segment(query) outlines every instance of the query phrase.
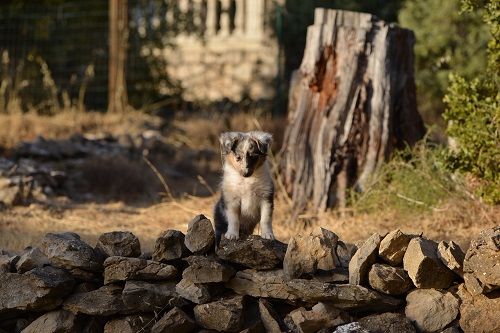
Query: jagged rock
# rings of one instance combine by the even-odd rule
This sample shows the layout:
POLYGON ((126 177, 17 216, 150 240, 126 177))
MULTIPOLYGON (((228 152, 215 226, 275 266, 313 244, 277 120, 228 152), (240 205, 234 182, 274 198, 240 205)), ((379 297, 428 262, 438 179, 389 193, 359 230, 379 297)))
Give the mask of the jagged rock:
POLYGON ((259 270, 266 270, 275 268, 281 264, 285 255, 287 245, 275 240, 264 239, 256 235, 249 235, 246 239, 240 240, 229 240, 223 237, 217 250, 217 255, 224 260, 259 270))
POLYGON ((347 324, 336 327, 336 329, 332 332, 335 333, 371 333, 371 332, 361 327, 361 325, 357 322, 352 322, 347 324))
POLYGON ((392 231, 384 237, 380 244, 379 251, 379 256, 384 260, 390 264, 394 266, 398 266, 402 264, 404 255, 407 249, 408 244, 413 237, 409 235, 402 233, 399 229, 392 231))
POLYGON ((329 271, 317 271, 313 277, 314 280, 317 280, 322 282, 333 283, 348 283, 349 281, 349 274, 348 269, 347 269, 343 267, 339 267, 329 271))
POLYGON ((305 308, 301 307, 290 312, 285 318, 285 322, 288 327, 292 332, 305 333, 312 333, 316 332, 320 329, 326 327, 329 320, 326 316, 321 313, 316 312, 312 311, 307 311, 305 308))
POLYGON ((259 271, 248 269, 243 271, 239 271, 226 285, 229 288, 242 295, 249 295, 255 297, 263 297, 279 299, 294 303, 300 301, 315 303, 322 301, 326 301, 335 302, 338 309, 378 311, 383 310, 389 310, 398 307, 402 301, 393 298, 357 285, 335 285, 312 280, 297 279, 286 281, 281 270, 269 271, 259 271))
POLYGON ((214 249, 215 239, 215 233, 211 221, 203 215, 197 215, 193 220, 189 222, 187 232, 185 238, 185 246, 193 253, 199 254, 203 254, 208 252, 214 249))
POLYGON ((409 244, 403 260, 404 268, 417 288, 442 288, 444 289, 449 287, 454 278, 453 272, 447 268, 437 256, 437 244, 433 241, 418 237, 411 240, 409 244))
POLYGON ((202 284, 194 283, 189 280, 183 278, 176 286, 176 292, 182 297, 194 303, 199 304, 207 303, 211 299, 211 295, 209 286, 202 284))
POLYGON ((168 333, 172 332, 179 333, 189 333, 194 331, 197 326, 193 320, 183 311, 179 307, 175 307, 168 312, 159 320, 155 323, 151 330, 151 333, 168 333))
POLYGON ((68 297, 63 304, 63 309, 70 311, 75 314, 80 313, 95 316, 108 316, 124 312, 126 308, 122 299, 122 289, 120 286, 112 285, 108 285, 92 291, 74 294, 68 297))
POLYGON ((31 324, 21 331, 21 333, 62 333, 73 332, 76 330, 75 323, 76 316, 72 313, 64 310, 59 310, 55 311, 52 311, 42 315, 35 320, 31 324))
POLYGON ((330 231, 319 227, 308 234, 292 236, 286 250, 286 253, 283 262, 283 268, 286 278, 291 279, 313 274, 319 269, 324 270, 331 270, 341 265, 336 255, 336 249, 338 240, 338 236, 330 231))
POLYGON ((184 270, 182 275, 183 279, 186 279, 195 283, 206 283, 227 282, 237 272, 232 267, 221 262, 214 257, 196 256, 191 256, 185 259, 190 265, 184 270))
POLYGON ((51 264, 56 267, 64 268, 70 270, 78 269, 91 272, 101 272, 103 268, 102 264, 103 260, 90 246, 81 240, 77 234, 67 232, 65 233, 56 234, 50 233, 46 234, 42 240, 41 248, 43 252, 49 259, 51 264))
POLYGON ((36 268, 24 274, 10 273, 0 274, 0 316, 5 313, 28 310, 31 311, 46 311, 54 309, 62 303, 64 297, 71 293, 74 283, 74 279, 66 272, 60 269, 49 266, 41 268, 36 268))
POLYGON ((282 325, 280 325, 281 320, 276 312, 270 303, 262 297, 259 301, 259 309, 260 317, 267 333, 282 333, 282 325))
POLYGON ((339 240, 337 243, 337 247, 336 251, 337 257, 339 260, 341 267, 345 268, 349 268, 349 263, 357 250, 357 249, 356 245, 343 242, 343 241, 339 240))
POLYGON ((175 230, 166 230, 156 241, 154 251, 152 257, 154 261, 167 262, 172 260, 179 259, 188 255, 189 251, 186 247, 184 243, 185 237, 183 233, 179 231, 175 230))
POLYGON ((472 274, 470 273, 465 273, 463 277, 465 285, 468 291, 473 295, 485 294, 493 290, 493 287, 489 285, 486 285, 483 283, 472 274))
POLYGON ((98 241, 96 245, 96 249, 105 255, 105 257, 117 256, 124 257, 139 257, 141 254, 141 248, 139 239, 131 232, 119 231, 115 231, 111 232, 105 233, 99 236, 98 241))
POLYGON ((483 285, 486 292, 500 288, 500 269, 499 265, 500 259, 500 226, 481 231, 477 239, 473 240, 465 256, 464 265, 464 272, 472 275, 483 285))
POLYGON ((240 330, 243 322, 243 316, 244 300, 242 296, 237 296, 225 299, 205 304, 201 304, 194 307, 194 314, 197 323, 203 327, 209 329, 214 329, 218 331, 232 332, 236 332, 240 330))
POLYGON ((397 268, 382 264, 374 264, 371 268, 368 275, 369 281, 370 286, 374 289, 383 293, 394 295, 400 295, 405 293, 410 290, 413 285, 411 280, 408 275, 403 268, 397 268))
POLYGON ((155 321, 153 316, 148 314, 143 314, 139 315, 132 315, 115 319, 108 321, 104 327, 104 333, 139 333, 137 332, 145 333, 149 333, 151 328, 155 321))
POLYGON ((8 255, 4 254, 0 254, 0 274, 5 273, 7 273, 11 272, 11 257, 8 255))
POLYGON ((500 320, 498 320, 500 308, 500 290, 496 290, 486 295, 481 294, 473 295, 460 285, 458 294, 461 298, 460 315, 460 326, 465 333, 492 333, 500 332, 500 320))
POLYGON ((459 245, 452 241, 448 242, 442 241, 438 244, 437 253, 440 260, 451 270, 463 278, 463 264, 465 256, 464 252, 462 250, 459 245))
POLYGON ((42 267, 49 264, 49 261, 47 257, 39 248, 35 247, 36 248, 32 248, 22 255, 16 264, 16 268, 18 273, 23 273, 28 271, 36 267, 42 267))
POLYGON ((362 328, 367 330, 371 333, 417 333, 416 329, 412 324, 410 320, 403 315, 398 313, 385 313, 381 314, 376 314, 364 317, 358 320, 358 322, 362 328))
POLYGON ((162 310, 167 304, 171 307, 184 305, 185 303, 175 291, 176 282, 165 282, 151 283, 139 281, 127 281, 122 294, 123 302, 128 309, 132 309, 136 312, 150 312, 162 310))
POLYGON ((454 295, 449 292, 442 292, 435 289, 418 289, 409 293, 406 298, 407 304, 405 310, 406 317, 413 321, 418 329, 423 332, 437 332, 443 329, 449 324, 456 319, 459 313, 459 301, 454 295))
POLYGON ((119 281, 134 280, 167 280, 175 278, 177 275, 177 269, 173 266, 143 259, 112 256, 106 259, 104 263, 105 270, 104 271, 104 283, 107 284, 119 281))
POLYGON ((352 321, 352 319, 347 313, 342 311, 337 308, 335 303, 331 302, 320 302, 312 307, 312 311, 319 313, 326 317, 328 319, 326 327, 334 327, 345 324, 352 321))
POLYGON ((353 285, 361 285, 366 284, 368 272, 371 266, 376 260, 377 255, 380 243, 382 238, 379 234, 375 233, 362 244, 358 249, 352 258, 349 264, 349 283, 353 285))

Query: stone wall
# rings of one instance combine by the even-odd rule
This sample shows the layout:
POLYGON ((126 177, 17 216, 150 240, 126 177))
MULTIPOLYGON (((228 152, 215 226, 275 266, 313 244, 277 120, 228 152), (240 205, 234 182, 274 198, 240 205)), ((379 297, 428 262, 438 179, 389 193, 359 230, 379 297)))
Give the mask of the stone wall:
MULTIPOLYGON (((274 93, 274 81, 278 70, 278 44, 273 35, 273 26, 269 19, 274 10, 272 0, 224 0, 192 1, 180 0, 179 5, 180 14, 193 19, 190 23, 191 31, 178 33, 173 40, 175 46, 153 52, 165 58, 168 64, 167 69, 169 77, 180 82, 183 89, 183 98, 190 101, 212 102, 227 99, 237 103, 247 96, 255 101, 270 99, 274 93)), ((176 20, 171 11, 166 15, 167 19, 176 20)))
POLYGON ((500 297, 500 272, 498 268, 500 249, 500 227, 483 230, 465 254, 453 241, 437 243, 417 235, 408 235, 396 230, 384 236, 376 234, 357 246, 343 242, 331 231, 321 228, 291 238, 288 244, 264 239, 254 235, 242 240, 230 241, 223 239, 215 252, 214 233, 211 221, 200 215, 189 222, 187 234, 168 229, 157 240, 153 253, 141 252, 140 242, 131 232, 112 232, 101 235, 93 248, 73 233, 46 234, 39 248, 30 248, 19 254, 3 251, 0 255, 0 332, 105 332, 109 333, 140 332, 386 332, 499 332, 500 297))

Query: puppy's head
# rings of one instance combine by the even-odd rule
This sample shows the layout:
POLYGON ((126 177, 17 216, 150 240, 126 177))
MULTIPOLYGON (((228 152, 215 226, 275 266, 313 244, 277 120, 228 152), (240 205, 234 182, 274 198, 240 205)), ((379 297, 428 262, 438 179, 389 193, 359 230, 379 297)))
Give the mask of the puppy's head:
POLYGON ((224 163, 228 163, 244 177, 250 177, 257 169, 263 165, 270 147, 272 140, 272 135, 265 132, 254 131, 250 132, 230 132, 222 133, 220 137, 221 150, 223 161, 224 163))

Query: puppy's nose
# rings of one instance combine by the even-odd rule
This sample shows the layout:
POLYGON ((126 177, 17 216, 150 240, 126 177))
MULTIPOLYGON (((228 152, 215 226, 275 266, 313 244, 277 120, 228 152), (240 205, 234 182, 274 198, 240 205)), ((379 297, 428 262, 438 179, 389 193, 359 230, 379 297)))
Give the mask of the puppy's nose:
POLYGON ((243 177, 247 177, 251 176, 252 173, 251 170, 246 170, 244 171, 243 172, 243 177))

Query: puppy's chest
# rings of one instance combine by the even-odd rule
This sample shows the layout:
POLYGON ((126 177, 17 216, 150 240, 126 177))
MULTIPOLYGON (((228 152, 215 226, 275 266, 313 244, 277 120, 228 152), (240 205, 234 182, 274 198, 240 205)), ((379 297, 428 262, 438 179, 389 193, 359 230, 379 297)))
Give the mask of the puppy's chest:
POLYGON ((270 185, 260 179, 243 179, 245 180, 237 179, 225 179, 223 186, 224 192, 227 200, 235 201, 239 203, 240 207, 240 211, 243 216, 255 216, 259 214, 262 201, 268 194, 270 190, 270 185))

